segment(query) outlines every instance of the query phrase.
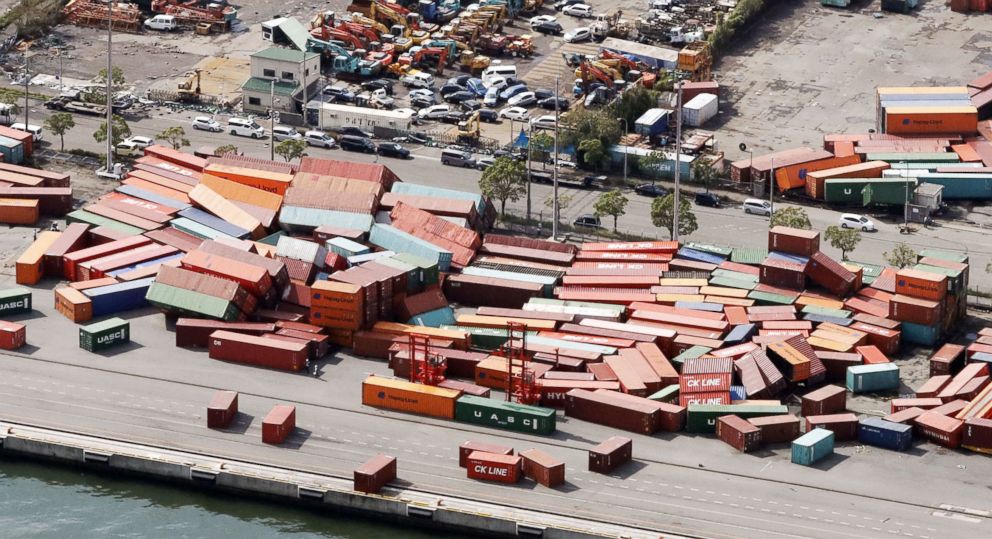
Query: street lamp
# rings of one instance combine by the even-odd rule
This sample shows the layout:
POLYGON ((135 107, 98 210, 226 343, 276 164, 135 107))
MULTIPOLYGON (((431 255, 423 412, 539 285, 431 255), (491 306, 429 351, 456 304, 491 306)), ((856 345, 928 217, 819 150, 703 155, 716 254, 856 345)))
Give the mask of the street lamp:
MULTIPOLYGON (((624 176, 624 185, 626 186, 627 182, 628 168, 628 149, 625 144, 624 157, 624 170, 623 168, 624 176)), ((617 118, 617 120, 623 122, 624 128, 623 130, 625 138, 628 133, 628 124, 626 118, 617 118)))
POLYGON ((107 2, 108 9, 107 13, 108 17, 107 32, 107 62, 106 85, 106 100, 107 146, 106 173, 111 174, 113 173, 113 127, 112 123, 113 115, 112 76, 112 42, 113 8, 114 4, 111 0, 107 2))
POLYGON ((274 130, 277 112, 276 111, 276 104, 281 102, 274 97, 275 78, 270 81, 270 106, 269 110, 270 122, 270 160, 274 160, 274 130))
POLYGON ((680 183, 681 153, 681 148, 683 93, 683 86, 680 75, 676 72, 676 81, 678 85, 676 113, 676 147, 674 161, 674 182, 675 184, 673 194, 673 220, 672 239, 677 242, 679 239, 679 227, 680 195, 679 191, 680 183))

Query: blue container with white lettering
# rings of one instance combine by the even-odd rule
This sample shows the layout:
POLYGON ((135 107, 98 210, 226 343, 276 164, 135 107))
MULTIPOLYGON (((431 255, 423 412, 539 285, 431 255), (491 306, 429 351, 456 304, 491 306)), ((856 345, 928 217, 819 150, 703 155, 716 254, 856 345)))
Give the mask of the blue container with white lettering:
POLYGON ((84 290, 83 294, 90 298, 92 303, 92 312, 94 318, 114 313, 141 308, 148 306, 145 296, 155 277, 150 277, 143 279, 84 290))
POLYGON ((858 440, 865 444, 898 451, 908 450, 912 445, 912 426, 893 422, 876 417, 870 417, 859 421, 858 440))

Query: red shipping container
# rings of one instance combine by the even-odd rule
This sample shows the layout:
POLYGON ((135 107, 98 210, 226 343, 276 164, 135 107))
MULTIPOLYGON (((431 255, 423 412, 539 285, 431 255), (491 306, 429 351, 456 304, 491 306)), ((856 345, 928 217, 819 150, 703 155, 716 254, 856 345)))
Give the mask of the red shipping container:
POLYGON ((72 282, 78 280, 76 272, 77 266, 84 262, 113 254, 135 249, 152 243, 150 239, 142 236, 131 236, 126 238, 68 253, 63 256, 63 266, 65 278, 72 282))
POLYGON ((618 381, 616 374, 608 365, 601 363, 591 363, 586 365, 587 370, 594 375, 595 380, 600 381, 618 381))
POLYGON ((941 319, 942 311, 940 302, 908 297, 903 295, 896 294, 890 303, 890 307, 889 316, 895 320, 914 323, 929 326, 935 325, 939 323, 941 319))
POLYGON ((354 470, 353 477, 353 487, 355 491, 371 494, 377 493, 390 482, 396 479, 397 475, 397 458, 381 454, 377 455, 354 470))
POLYGON ((985 452, 992 450, 992 420, 981 418, 971 418, 965 421, 962 436, 962 445, 971 449, 975 448, 985 450, 985 452))
POLYGON ((63 258, 67 253, 80 250, 86 245, 88 229, 90 225, 83 223, 69 223, 60 236, 45 252, 43 261, 44 271, 47 276, 60 277, 64 276, 63 265, 63 258))
POLYGON ((729 391, 717 392, 701 392, 685 394, 679 392, 679 405, 686 408, 690 405, 728 405, 732 403, 729 391))
POLYGON ((655 409, 659 412, 659 420, 658 424, 660 430, 670 432, 677 432, 684 428, 687 416, 687 412, 686 408, 672 403, 657 401, 603 389, 598 389, 594 392, 599 395, 605 395, 609 398, 622 402, 638 405, 646 405, 655 409))
POLYGON ((802 415, 806 417, 834 414, 840 413, 846 411, 846 388, 833 385, 828 385, 804 395, 801 400, 802 404, 802 415))
POLYGON ((790 443, 800 436, 800 430, 801 424, 800 419, 792 415, 779 415, 775 416, 771 416, 751 418, 747 421, 761 430, 761 437, 762 443, 768 444, 773 443, 790 443))
POLYGON ((628 438, 619 436, 613 436, 590 449, 588 455, 588 467, 589 471, 605 474, 610 473, 620 466, 628 462, 632 459, 632 440, 628 438))
POLYGON ((209 339, 211 334, 218 330, 223 330, 231 332, 258 336, 276 331, 276 325, 269 323, 255 323, 225 322, 212 320, 189 318, 179 318, 175 324, 176 342, 176 347, 194 347, 205 348, 209 347, 209 339))
POLYGON ((916 431, 923 437, 939 445, 953 449, 959 447, 963 436, 964 426, 964 422, 960 420, 941 415, 933 412, 925 412, 915 419, 916 431))
POLYGON ((735 370, 745 390, 746 395, 750 398, 759 398, 767 395, 768 391, 767 385, 753 357, 748 354, 735 361, 735 370))
POLYGON ((806 432, 812 431, 815 428, 825 428, 834 432, 836 441, 847 441, 857 439, 859 424, 857 416, 852 413, 812 416, 806 417, 806 432))
POLYGON ((493 454, 509 456, 514 456, 514 449, 511 447, 483 442, 471 441, 466 441, 459 446, 459 467, 465 468, 470 454, 476 451, 493 454))
POLYGON ((219 330, 211 334, 209 342, 209 358, 285 370, 298 371, 304 368, 309 350, 308 343, 294 343, 219 330))
POLYGON ((261 298, 272 288, 272 280, 267 271, 262 267, 252 265, 229 258, 197 250, 186 254, 181 261, 182 267, 193 271, 207 274, 237 282, 246 288, 251 293, 261 298))
POLYGON ((522 460, 523 472, 525 476, 532 479, 542 485, 551 488, 564 484, 565 480, 565 463, 538 449, 530 449, 518 453, 522 460))
POLYGON ((967 382, 961 390, 959 390, 955 396, 957 399, 961 399, 968 401, 974 400, 990 381, 990 377, 986 375, 976 377, 967 382))
POLYGON ((890 363, 890 359, 875 346, 867 345, 869 346, 856 346, 854 350, 862 356, 864 365, 871 364, 890 363))
POLYGON ((936 397, 943 388, 951 381, 952 377, 951 375, 936 375, 938 376, 933 376, 928 380, 917 390, 915 394, 917 398, 929 398, 936 397))
MULTIPOLYGON (((634 402, 629 400, 618 398, 621 394, 612 395, 608 391, 604 393, 588 391, 583 389, 572 389, 566 394, 565 407, 565 416, 620 429, 645 434, 652 434, 659 429, 661 418, 661 413, 659 408, 646 399, 640 399, 646 402, 634 402)), ((685 408, 677 407, 684 413, 685 408)))
POLYGON ((764 284, 795 290, 803 290, 806 286, 805 266, 804 265, 782 260, 769 258, 764 260, 760 267, 761 272, 759 276, 759 281, 764 284))
MULTIPOLYGON (((957 415, 970 405, 970 402, 965 400, 957 399, 934 408, 927 411, 950 417, 957 417, 957 415)), ((921 408, 917 408, 924 411, 926 411, 921 408)), ((963 419, 963 417, 959 417, 959 419, 963 419)))
POLYGON ((988 375, 988 365, 983 363, 972 363, 967 365, 943 388, 937 396, 945 402, 949 402, 959 397, 957 396, 971 380, 975 378, 988 375))
POLYGON ((225 428, 229 426, 238 413, 238 393, 234 391, 218 391, 213 396, 207 408, 207 424, 208 428, 225 428))
POLYGON ((901 331, 894 330, 872 325, 862 322, 856 322, 847 327, 866 333, 868 336, 868 343, 876 347, 883 353, 887 355, 893 355, 898 353, 901 339, 901 331))
POLYGON ((942 400, 938 398, 898 398, 890 401, 890 413, 894 414, 894 413, 911 408, 918 408, 924 410, 930 410, 939 407, 943 404, 942 400))
POLYGON ((562 408, 565 406, 567 395, 572 389, 581 389, 589 391, 601 390, 616 391, 620 391, 620 384, 618 381, 598 380, 593 381, 577 380, 565 380, 537 379, 538 388, 541 394, 540 405, 545 407, 562 408))
POLYGON ((26 342, 26 329, 24 325, 12 322, 0 320, 0 349, 9 350, 16 350, 23 346, 26 342))
POLYGON ((805 270, 806 275, 814 282, 839 297, 845 297, 852 292, 856 283, 856 275, 848 270, 838 262, 820 251, 816 251, 810 258, 805 270))
POLYGON ((727 415, 717 418, 716 425, 716 437, 740 451, 745 453, 753 451, 759 448, 762 442, 762 430, 736 415, 727 415))
POLYGON ((891 319, 887 317, 882 317, 864 313, 857 313, 852 317, 855 321, 894 330, 899 330, 901 326, 900 322, 891 319))
POLYGON ((621 389, 625 393, 643 397, 648 396, 648 389, 635 366, 631 362, 620 356, 611 356, 604 358, 604 363, 608 365, 618 377, 621 389))
POLYGON ((262 424, 262 439, 263 443, 274 444, 279 444, 283 443, 296 427, 296 410, 295 406, 285 405, 276 405, 264 418, 262 424))
POLYGON ((931 376, 948 374, 952 375, 957 373, 964 364, 965 360, 965 347, 961 345, 946 343, 929 358, 931 376))
POLYGON ((808 257, 819 251, 820 241, 819 233, 814 231, 793 228, 781 226, 774 226, 768 233, 768 251, 776 251, 808 257))
POLYGON ((466 460, 467 478, 513 484, 519 482, 522 469, 522 458, 517 456, 493 454, 480 451, 473 451, 466 460))

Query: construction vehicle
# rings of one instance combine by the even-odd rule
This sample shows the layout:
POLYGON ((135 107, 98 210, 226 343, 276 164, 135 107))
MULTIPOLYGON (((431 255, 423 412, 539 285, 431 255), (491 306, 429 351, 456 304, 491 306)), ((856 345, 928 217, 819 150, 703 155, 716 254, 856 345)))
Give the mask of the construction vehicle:
POLYGON ((485 33, 480 36, 475 48, 484 53, 492 55, 501 55, 504 50, 508 47, 511 37, 507 35, 485 33))
POLYGON ((679 53, 677 66, 679 70, 690 74, 690 80, 696 82, 712 80, 712 71, 713 59, 710 44, 706 41, 695 41, 686 45, 679 53))
POLYGON ((488 56, 477 54, 473 51, 469 50, 462 50, 459 55, 459 67, 462 71, 466 71, 473 75, 478 75, 491 65, 491 60, 488 56))
POLYGON ((460 142, 466 142, 473 143, 479 140, 481 124, 478 111, 474 111, 468 118, 458 123, 458 138, 460 142))
POLYGON ((51 99, 45 103, 45 107, 51 110, 56 110, 87 115, 100 116, 106 115, 107 110, 105 105, 100 105, 77 100, 71 98, 66 96, 62 96, 51 99))
POLYGON ((615 85, 616 78, 599 67, 596 62, 584 61, 580 65, 576 71, 577 83, 574 89, 575 95, 589 94, 590 86, 593 82, 598 82, 605 87, 612 90, 615 85))
POLYGON ((677 26, 669 29, 668 39, 671 44, 684 44, 703 40, 704 36, 704 31, 701 29, 697 29, 690 31, 681 26, 677 26))
POLYGON ((432 39, 423 42, 420 46, 431 48, 443 48, 447 50, 448 60, 453 61, 456 57, 459 50, 465 48, 463 44, 453 40, 432 39))
POLYGON ((435 0, 429 3, 423 2, 419 4, 420 14, 424 20, 433 23, 444 23, 450 21, 456 17, 461 7, 460 0, 435 0))
POLYGON ((529 58, 535 53, 535 47, 531 35, 522 35, 520 36, 515 36, 506 48, 512 57, 529 58))
POLYGON ((612 37, 625 38, 631 30, 631 25, 626 21, 621 20, 623 11, 618 9, 611 14, 601 14, 596 16, 596 21, 589 25, 594 40, 601 41, 608 37, 612 37))
POLYGON ((194 103, 198 101, 201 91, 201 69, 196 69, 193 71, 187 72, 183 81, 178 84, 178 102, 194 103))
POLYGON ((397 26, 404 28, 407 35, 411 32, 416 30, 420 30, 420 23, 421 17, 418 13, 414 13, 399 4, 375 0, 372 4, 371 10, 369 16, 374 19, 392 27, 397 26))
POLYGON ((332 42, 320 40, 311 36, 307 46, 309 51, 319 53, 331 59, 331 69, 339 76, 360 75, 360 66, 361 60, 350 51, 332 42))
POLYGON ((416 67, 420 67, 425 60, 429 58, 437 57, 437 75, 442 75, 448 59, 448 49, 439 47, 426 47, 418 50, 411 56, 410 65, 416 67))

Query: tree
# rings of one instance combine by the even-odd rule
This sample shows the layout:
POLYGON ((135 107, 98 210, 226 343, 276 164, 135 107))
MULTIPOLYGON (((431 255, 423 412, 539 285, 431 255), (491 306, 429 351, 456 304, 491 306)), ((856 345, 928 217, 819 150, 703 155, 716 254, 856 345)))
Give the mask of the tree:
POLYGON ((616 116, 605 110, 576 109, 561 117, 561 128, 559 134, 559 146, 565 148, 578 145, 581 141, 593 138, 599 139, 605 148, 617 143, 620 139, 622 134, 621 123, 616 120, 616 116))
MULTIPOLYGON (((82 95, 83 100, 91 103, 100 104, 106 104, 106 86, 107 70, 104 68, 98 72, 97 76, 93 79, 97 84, 91 88, 82 95)), ((123 89, 126 85, 126 81, 123 70, 120 67, 114 66, 112 71, 111 82, 111 91, 115 94, 123 89)))
POLYGON ((294 160, 303 156, 307 148, 307 142, 301 139, 287 139, 277 144, 274 149, 275 153, 283 157, 288 162, 294 160))
POLYGON ((21 110, 20 103, 23 102, 23 96, 14 91, 4 91, 0 93, 0 103, 7 105, 10 116, 16 116, 20 114, 21 110))
POLYGON ((546 133, 541 132, 534 134, 529 141, 530 158, 533 160, 538 160, 542 162, 545 169, 548 160, 553 149, 554 141, 553 137, 546 133))
POLYGON ((239 151, 238 147, 232 144, 227 144, 217 147, 214 151, 215 155, 222 156, 230 153, 237 155, 239 151))
POLYGON ((831 246, 842 251, 842 260, 848 260, 847 254, 853 251, 861 240, 861 232, 855 229, 845 229, 834 225, 827 227, 825 234, 825 239, 829 242, 831 246))
POLYGON ((516 201, 526 194, 526 171, 523 163, 507 157, 498 157, 483 173, 479 181, 480 192, 487 197, 500 201, 501 205, 500 215, 505 215, 505 206, 507 201, 516 201))
POLYGON ((650 153, 638 159, 637 163, 638 169, 641 173, 650 176, 653 182, 657 177, 661 175, 660 167, 665 163, 666 157, 661 152, 655 151, 651 151, 650 153))
MULTIPOLYGON (((115 148, 121 142, 132 135, 130 128, 125 120, 121 116, 114 115, 112 118, 112 144, 115 148)), ((107 139, 107 122, 103 121, 100 126, 93 134, 93 138, 98 142, 105 142, 107 139)))
MULTIPOLYGON (((573 199, 572 195, 564 194, 559 194, 558 199, 558 214, 559 220, 561 215, 570 205, 573 199)), ((553 194, 547 197, 544 201, 544 206, 550 209, 553 215, 554 209, 554 198, 553 194)))
POLYGON ((168 141, 174 150, 178 150, 182 147, 190 145, 190 141, 186 136, 185 130, 180 126, 173 126, 165 129, 156 136, 159 138, 168 141))
POLYGON ((64 151, 64 135, 76 125, 72 114, 64 112, 57 112, 48 117, 44 123, 45 128, 52 133, 60 137, 61 151, 64 151))
MULTIPOLYGON (((670 237, 674 239, 673 227, 674 205, 674 194, 670 194, 663 197, 654 199, 651 206, 651 216, 653 224, 658 227, 663 227, 669 231, 670 237)), ((692 205, 686 196, 680 196, 679 205, 679 222, 678 231, 680 236, 685 236, 689 235, 698 229, 698 224, 695 216, 692 210, 692 205)))
POLYGON ((807 214, 803 208, 796 206, 788 206, 777 210, 772 214, 771 223, 772 226, 781 226, 807 230, 811 230, 812 226, 807 214))
POLYGON ((917 253, 908 245, 904 243, 899 243, 894 247, 892 251, 885 252, 883 255, 886 262, 895 267, 899 268, 903 268, 917 262, 917 253))
POLYGON ((626 120, 628 130, 632 129, 635 121, 643 115, 648 110, 657 106, 659 92, 645 88, 639 85, 635 85, 622 93, 617 108, 619 118, 626 120))
POLYGON ((711 161, 700 158, 695 160, 692 167, 692 175, 695 182, 703 185, 706 192, 708 192, 710 188, 721 176, 720 172, 716 170, 711 161))
POLYGON ((621 193, 619 189, 616 189, 602 194, 594 204, 595 213, 597 217, 607 216, 612 216, 614 220, 614 224, 613 231, 617 232, 617 225, 618 217, 625 213, 626 206, 629 201, 627 197, 621 193))
POLYGON ((591 167, 595 170, 600 170, 605 165, 609 163, 609 156, 602 142, 597 138, 592 138, 581 141, 577 149, 581 153, 583 162, 591 167))

